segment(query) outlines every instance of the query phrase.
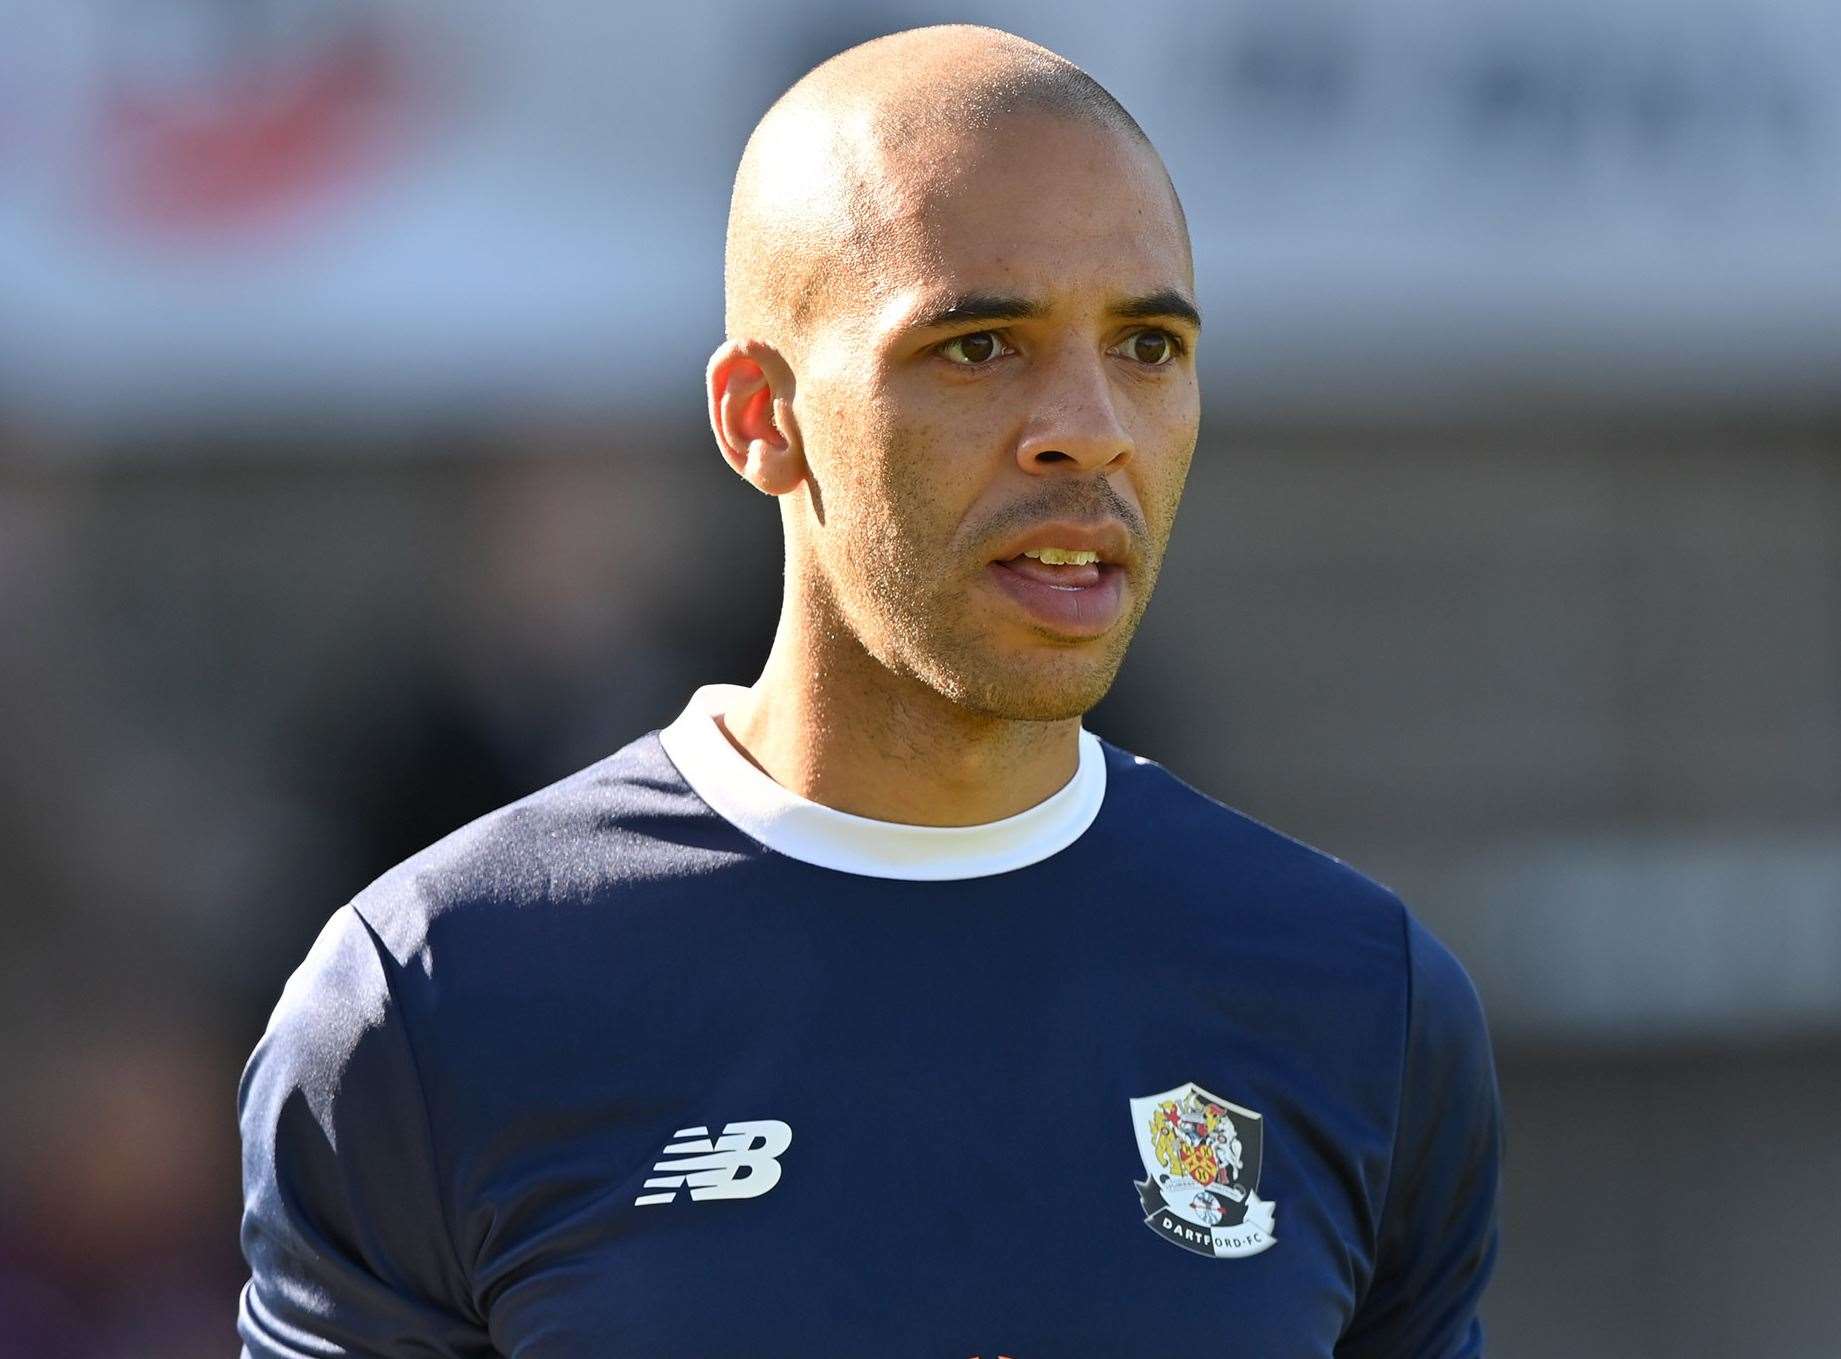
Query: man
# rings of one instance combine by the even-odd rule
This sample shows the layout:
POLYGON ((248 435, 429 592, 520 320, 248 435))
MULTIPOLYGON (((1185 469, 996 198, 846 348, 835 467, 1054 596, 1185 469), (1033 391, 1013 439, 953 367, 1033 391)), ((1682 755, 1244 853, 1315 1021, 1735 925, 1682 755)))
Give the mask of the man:
POLYGON ((1335 1355, 1420 1359, 1481 1353, 1475 1306, 1493 1261, 1498 1112, 1487 1040, 1468 979, 1387 891, 1082 730, 1080 716, 1107 691, 1152 590, 1197 435, 1196 316, 1186 224, 1161 162, 1131 118, 1083 73, 1043 49, 989 29, 945 27, 898 34, 843 53, 799 81, 756 128, 737 175, 727 252, 728 336, 708 366, 711 424, 726 460, 780 506, 788 555, 783 614, 763 675, 752 687, 706 686, 671 725, 415 856, 338 912, 287 989, 244 1078, 247 1285, 239 1327, 250 1356, 1008 1356, 1162 1355, 1177 1337, 1267 1359, 1335 1355))

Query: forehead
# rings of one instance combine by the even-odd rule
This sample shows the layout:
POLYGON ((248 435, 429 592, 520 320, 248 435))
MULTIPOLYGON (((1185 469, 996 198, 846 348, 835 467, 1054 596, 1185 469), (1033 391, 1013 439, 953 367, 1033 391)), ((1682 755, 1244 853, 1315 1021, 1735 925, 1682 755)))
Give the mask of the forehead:
POLYGON ((976 290, 1021 293, 1055 303, 1141 295, 1167 289, 1193 290, 1192 269, 1186 229, 1163 167, 1152 149, 1122 131, 1040 115, 1012 117, 975 134, 946 134, 927 145, 898 148, 881 158, 876 179, 876 263, 883 320, 940 294, 976 290))

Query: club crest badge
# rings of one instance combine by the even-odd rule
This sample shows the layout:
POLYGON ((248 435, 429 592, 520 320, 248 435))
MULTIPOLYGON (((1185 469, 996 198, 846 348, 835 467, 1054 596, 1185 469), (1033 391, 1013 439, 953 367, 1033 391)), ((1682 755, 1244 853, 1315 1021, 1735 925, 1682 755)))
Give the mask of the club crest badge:
POLYGON ((1147 1227, 1171 1242, 1195 1253, 1216 1258, 1237 1258, 1259 1253, 1274 1245, 1274 1203, 1257 1197, 1263 1146, 1263 1116, 1189 1083, 1160 1093, 1130 1100, 1131 1115, 1147 1179, 1137 1184, 1147 1227))

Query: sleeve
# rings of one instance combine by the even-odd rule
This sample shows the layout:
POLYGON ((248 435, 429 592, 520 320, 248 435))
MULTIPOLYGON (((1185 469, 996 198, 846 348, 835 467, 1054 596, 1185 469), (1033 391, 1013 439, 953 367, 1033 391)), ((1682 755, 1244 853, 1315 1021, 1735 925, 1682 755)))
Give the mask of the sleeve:
POLYGON ((370 1359, 473 1359, 493 1354, 449 1234, 417 1064, 390 979, 396 964, 350 904, 334 915, 287 986, 243 1074, 238 1096, 245 1192, 240 1242, 251 1272, 241 1295, 238 1319, 243 1359, 315 1359, 360 1355, 370 1359))
POLYGON ((1409 916, 1407 920, 1409 974, 1408 1027, 1396 1136, 1371 1283, 1335 1352, 1339 1359, 1476 1359, 1484 1353, 1478 1305, 1493 1268, 1497 1245, 1497 1197, 1501 1140, 1500 1098, 1482 1008, 1474 988, 1457 960, 1409 916))

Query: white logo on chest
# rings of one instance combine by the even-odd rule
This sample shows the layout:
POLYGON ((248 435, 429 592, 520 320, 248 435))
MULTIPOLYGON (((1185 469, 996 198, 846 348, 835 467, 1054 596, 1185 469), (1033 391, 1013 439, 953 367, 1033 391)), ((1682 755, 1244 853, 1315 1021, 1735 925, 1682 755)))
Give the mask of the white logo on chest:
POLYGON ((654 1165, 654 1177, 644 1180, 645 1189, 666 1191, 642 1194, 634 1200, 636 1205, 671 1203, 680 1187, 687 1187, 692 1200, 754 1198, 769 1192, 778 1182, 782 1173, 778 1159, 789 1146, 793 1135, 788 1124, 774 1119, 726 1123, 720 1136, 712 1141, 705 1125, 680 1129, 673 1135, 676 1139, 663 1148, 665 1158, 654 1165))
POLYGON ((1274 1244, 1275 1204, 1258 1196, 1265 1137, 1265 1120, 1260 1113, 1227 1101, 1190 1082, 1158 1094, 1130 1100, 1131 1114, 1147 1179, 1137 1183, 1146 1226, 1183 1249, 1214 1258, 1239 1258, 1264 1252, 1274 1244))

